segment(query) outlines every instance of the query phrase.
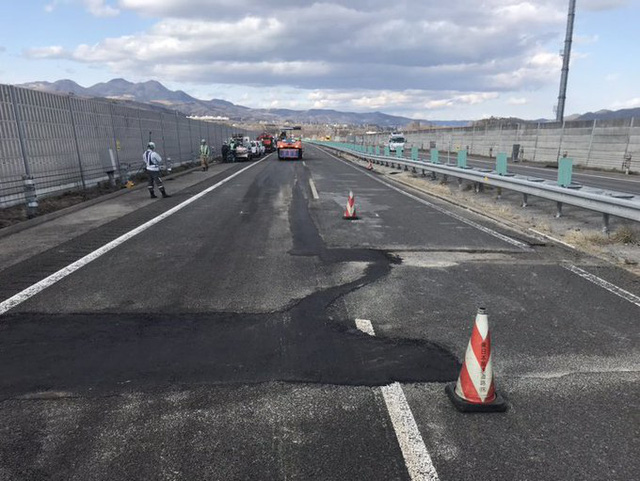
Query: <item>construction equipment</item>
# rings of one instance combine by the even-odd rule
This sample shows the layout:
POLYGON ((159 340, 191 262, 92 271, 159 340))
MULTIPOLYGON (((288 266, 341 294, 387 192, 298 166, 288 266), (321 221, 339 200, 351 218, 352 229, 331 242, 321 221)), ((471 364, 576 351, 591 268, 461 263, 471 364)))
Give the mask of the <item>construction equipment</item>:
POLYGON ((285 160, 289 159, 296 160, 303 158, 303 148, 302 141, 300 136, 294 136, 293 132, 303 130, 298 126, 294 127, 284 127, 280 135, 277 143, 278 159, 281 160, 285 160))
POLYGON ((261 141, 265 148, 265 151, 269 153, 275 151, 276 149, 276 143, 274 137, 270 134, 265 132, 265 133, 260 134, 257 138, 258 141, 261 141))

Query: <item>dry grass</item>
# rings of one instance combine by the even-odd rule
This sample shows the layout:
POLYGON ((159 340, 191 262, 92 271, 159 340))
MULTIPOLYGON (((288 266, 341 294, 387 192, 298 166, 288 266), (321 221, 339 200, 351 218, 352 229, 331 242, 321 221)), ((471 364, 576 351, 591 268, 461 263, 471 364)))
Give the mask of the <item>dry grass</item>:
POLYGON ((611 239, 615 242, 620 244, 629 245, 640 245, 640 230, 625 225, 619 228, 611 235, 611 239))

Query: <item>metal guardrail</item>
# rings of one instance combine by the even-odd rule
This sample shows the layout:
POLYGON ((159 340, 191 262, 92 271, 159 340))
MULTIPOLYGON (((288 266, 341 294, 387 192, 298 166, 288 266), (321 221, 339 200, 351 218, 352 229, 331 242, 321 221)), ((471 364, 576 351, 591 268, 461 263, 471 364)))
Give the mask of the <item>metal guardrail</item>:
POLYGON ((393 167, 419 169, 430 172, 434 179, 436 174, 457 178, 460 184, 464 179, 475 183, 478 192, 485 185, 518 192, 523 194, 523 207, 527 206, 529 195, 557 202, 556 218, 561 216, 563 203, 603 214, 603 232, 609 232, 609 216, 613 215, 618 217, 640 222, 640 197, 631 194, 589 187, 581 184, 571 184, 565 187, 544 179, 516 174, 499 174, 493 170, 470 167, 460 167, 418 159, 415 160, 403 157, 372 154, 360 145, 312 141, 314 145, 330 148, 374 163, 393 167))

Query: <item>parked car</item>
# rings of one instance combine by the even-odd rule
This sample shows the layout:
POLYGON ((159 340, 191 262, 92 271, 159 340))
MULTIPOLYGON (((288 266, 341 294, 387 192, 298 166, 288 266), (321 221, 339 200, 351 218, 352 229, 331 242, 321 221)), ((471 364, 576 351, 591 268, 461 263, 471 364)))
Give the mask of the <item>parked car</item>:
POLYGON ((250 141, 249 143, 249 147, 251 154, 251 158, 256 158, 260 157, 261 153, 257 141, 250 141))

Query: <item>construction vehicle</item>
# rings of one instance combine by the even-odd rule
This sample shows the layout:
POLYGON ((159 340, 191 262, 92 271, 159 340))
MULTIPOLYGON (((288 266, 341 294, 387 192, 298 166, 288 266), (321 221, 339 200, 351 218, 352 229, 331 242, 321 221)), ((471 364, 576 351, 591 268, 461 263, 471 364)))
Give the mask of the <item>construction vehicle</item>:
POLYGON ((303 147, 301 137, 293 135, 295 131, 302 131, 301 127, 297 126, 295 127, 284 127, 280 135, 277 143, 278 159, 283 160, 292 159, 297 160, 303 158, 303 147))
POLYGON ((261 141, 265 148, 265 151, 269 153, 275 151, 276 149, 276 143, 274 138, 273 135, 269 134, 265 132, 265 133, 260 134, 257 138, 258 141, 261 141))

